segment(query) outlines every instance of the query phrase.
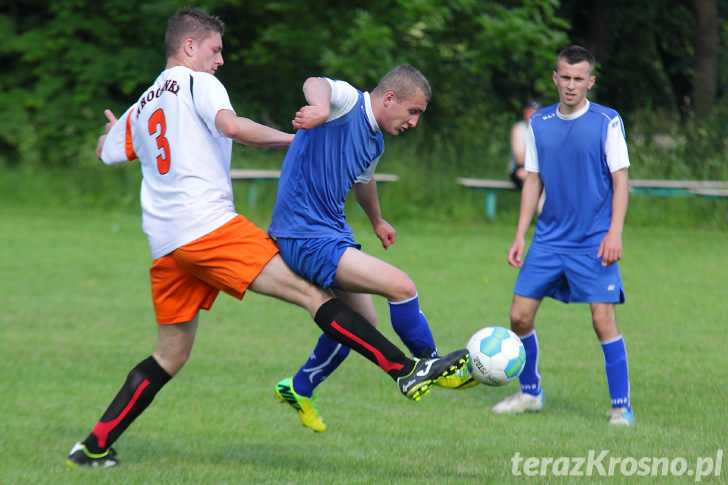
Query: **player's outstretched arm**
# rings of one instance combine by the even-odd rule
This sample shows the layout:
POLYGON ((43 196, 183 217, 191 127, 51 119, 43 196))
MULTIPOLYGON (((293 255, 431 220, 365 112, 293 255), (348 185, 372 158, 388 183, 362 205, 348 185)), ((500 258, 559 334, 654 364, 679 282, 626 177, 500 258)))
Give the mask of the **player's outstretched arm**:
POLYGON ((217 127, 223 135, 230 138, 239 143, 250 146, 259 147, 274 147, 287 148, 293 140, 294 135, 282 132, 278 130, 253 121, 247 118, 239 117, 233 112, 229 110, 221 110, 216 114, 215 123, 217 127))

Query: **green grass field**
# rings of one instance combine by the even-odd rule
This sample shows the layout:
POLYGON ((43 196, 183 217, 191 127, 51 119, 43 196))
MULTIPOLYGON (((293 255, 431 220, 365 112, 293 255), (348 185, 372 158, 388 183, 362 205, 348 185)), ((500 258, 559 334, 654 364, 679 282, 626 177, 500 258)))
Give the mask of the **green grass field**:
MULTIPOLYGON (((301 426, 293 411, 273 399, 273 384, 294 372, 307 356, 320 332, 303 309, 251 293, 241 303, 222 294, 210 312, 203 312, 193 358, 115 445, 124 466, 110 470, 69 469, 64 462, 69 448, 87 435, 133 366, 154 351, 156 332, 148 282, 149 252, 136 213, 45 211, 24 207, 0 207, 0 411, 0 482, 9 484, 64 483, 236 483, 409 484, 511 483, 529 479, 530 483, 680 483, 694 481, 726 448, 726 300, 728 247, 725 231, 627 226, 624 237, 625 253, 621 266, 628 302, 618 309, 618 323, 627 343, 636 426, 617 429, 605 425, 609 403, 601 351, 591 328, 588 306, 545 301, 537 318, 546 406, 541 414, 499 417, 488 411, 493 404, 517 390, 517 384, 455 392, 436 388, 418 404, 403 399, 393 382, 369 362, 355 354, 320 388, 320 409, 330 429, 319 435, 301 426), (609 474, 609 460, 620 459, 610 477, 595 465, 590 476, 564 476, 563 458, 576 460, 609 453, 600 463, 609 474), (639 459, 668 459, 667 476, 640 476, 639 459), (514 474, 512 458, 539 458, 546 474, 528 478, 522 461, 514 474)), ((476 329, 491 324, 506 325, 516 271, 505 263, 516 222, 489 224, 401 224, 397 243, 386 253, 378 246, 360 214, 352 213, 354 227, 366 250, 407 270, 418 286, 420 300, 442 352, 461 347, 476 329)), ((394 339, 383 300, 376 298, 381 330, 394 339)), ((728 456, 718 472, 702 478, 702 482, 723 483, 728 475, 728 456)), ((267 218, 255 221, 266 228, 267 218)))

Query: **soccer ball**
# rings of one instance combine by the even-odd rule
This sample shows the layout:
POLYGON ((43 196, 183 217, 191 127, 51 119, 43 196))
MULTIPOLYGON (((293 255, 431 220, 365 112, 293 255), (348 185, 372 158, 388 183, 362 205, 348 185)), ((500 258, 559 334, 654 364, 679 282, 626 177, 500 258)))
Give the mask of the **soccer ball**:
POLYGON ((470 356, 468 364, 468 369, 473 377, 481 383, 494 386, 501 386, 518 377, 523 370, 526 358, 524 346, 518 336, 510 330, 500 326, 491 326, 480 329, 470 338, 466 346, 470 356))

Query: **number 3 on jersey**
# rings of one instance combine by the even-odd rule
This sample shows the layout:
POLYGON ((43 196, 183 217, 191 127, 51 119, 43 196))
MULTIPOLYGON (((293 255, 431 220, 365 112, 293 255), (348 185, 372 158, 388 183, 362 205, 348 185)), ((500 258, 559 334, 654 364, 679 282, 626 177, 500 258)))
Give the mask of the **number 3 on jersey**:
POLYGON ((164 175, 169 172, 171 161, 170 147, 167 138, 165 137, 166 129, 166 122, 163 110, 160 108, 155 111, 150 117, 148 123, 148 130, 150 135, 159 134, 156 138, 157 145, 163 153, 156 157, 158 170, 160 174, 164 175))

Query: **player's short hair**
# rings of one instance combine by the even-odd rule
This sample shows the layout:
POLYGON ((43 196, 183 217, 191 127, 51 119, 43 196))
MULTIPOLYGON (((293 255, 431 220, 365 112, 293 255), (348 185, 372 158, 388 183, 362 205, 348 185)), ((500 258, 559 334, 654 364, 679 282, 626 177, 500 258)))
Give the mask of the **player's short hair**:
POLYGON ((570 65, 585 61, 589 63, 590 67, 590 73, 593 73, 596 61, 594 55, 587 49, 578 45, 571 45, 561 50, 557 56, 556 63, 556 71, 558 71, 558 64, 561 60, 565 60, 570 65))
POLYGON ((376 96, 381 96, 390 91, 395 93, 396 97, 402 100, 411 99, 419 91, 425 95, 427 102, 431 101, 432 93, 431 88, 429 83, 425 76, 416 68, 408 64, 403 64, 394 68, 384 75, 377 86, 371 93, 376 96))
POLYGON ((185 39, 192 38, 198 41, 202 41, 212 33, 218 33, 222 36, 224 32, 224 22, 218 17, 213 15, 209 15, 199 9, 181 8, 176 11, 169 19, 167 29, 165 35, 165 44, 167 57, 173 56, 181 46, 185 39))

